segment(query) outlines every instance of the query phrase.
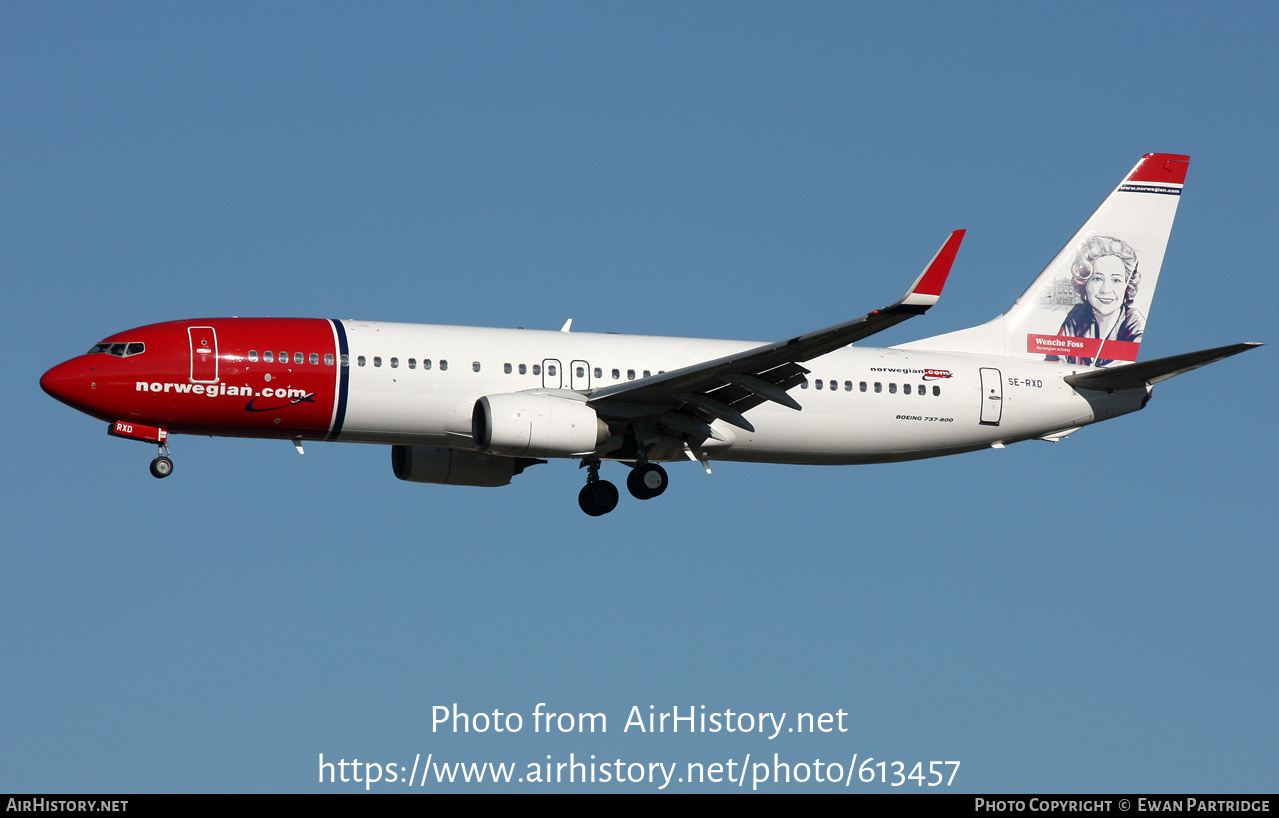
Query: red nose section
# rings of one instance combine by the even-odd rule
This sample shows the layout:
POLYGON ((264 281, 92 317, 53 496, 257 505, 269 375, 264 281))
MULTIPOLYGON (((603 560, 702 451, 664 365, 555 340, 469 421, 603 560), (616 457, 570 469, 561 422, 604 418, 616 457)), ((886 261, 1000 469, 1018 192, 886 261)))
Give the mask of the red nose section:
POLYGON ((83 381, 84 367, 82 362, 77 358, 61 363, 47 371, 42 377, 40 381, 41 388, 49 395, 62 402, 77 408, 82 405, 83 395, 83 381))

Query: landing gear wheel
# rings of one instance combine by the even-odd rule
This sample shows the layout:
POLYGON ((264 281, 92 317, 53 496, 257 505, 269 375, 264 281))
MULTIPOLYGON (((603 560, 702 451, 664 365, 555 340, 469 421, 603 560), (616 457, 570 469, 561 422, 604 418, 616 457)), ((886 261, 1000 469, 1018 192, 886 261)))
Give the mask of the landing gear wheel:
POLYGON ((665 491, 669 482, 667 472, 659 465, 650 463, 633 468, 627 479, 627 486, 630 493, 638 499, 644 500, 655 498, 665 491))
POLYGON ((150 464, 150 473, 157 478, 163 478, 169 476, 172 472, 174 467, 171 459, 166 456, 157 456, 150 464))
POLYGON ((610 482, 602 480, 598 480, 585 485, 579 494, 579 505, 586 514, 595 517, 601 516, 610 512, 618 505, 619 493, 615 485, 610 482))

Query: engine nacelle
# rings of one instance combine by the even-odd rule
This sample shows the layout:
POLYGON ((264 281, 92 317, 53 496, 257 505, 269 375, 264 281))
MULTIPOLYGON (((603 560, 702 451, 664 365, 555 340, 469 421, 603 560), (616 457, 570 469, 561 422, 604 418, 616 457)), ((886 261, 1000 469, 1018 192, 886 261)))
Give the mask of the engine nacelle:
POLYGON ((600 420, 593 409, 580 400, 533 392, 521 392, 484 396, 476 402, 471 420, 474 443, 482 451, 514 457, 566 457, 592 454, 609 436, 607 424, 600 420))
POLYGON ((461 451, 441 447, 394 445, 391 450, 393 470, 398 479, 412 482, 490 487, 506 486, 515 474, 519 474, 529 466, 546 462, 530 458, 515 458, 475 452, 461 451))

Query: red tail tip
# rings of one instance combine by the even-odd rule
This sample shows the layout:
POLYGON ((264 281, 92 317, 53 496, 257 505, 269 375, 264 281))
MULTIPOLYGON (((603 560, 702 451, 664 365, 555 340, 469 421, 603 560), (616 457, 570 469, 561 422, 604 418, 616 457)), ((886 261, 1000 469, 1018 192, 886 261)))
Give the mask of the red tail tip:
POLYGON ((1190 157, 1185 155, 1152 153, 1143 156, 1126 181, 1133 182, 1146 182, 1172 184, 1184 184, 1190 157))

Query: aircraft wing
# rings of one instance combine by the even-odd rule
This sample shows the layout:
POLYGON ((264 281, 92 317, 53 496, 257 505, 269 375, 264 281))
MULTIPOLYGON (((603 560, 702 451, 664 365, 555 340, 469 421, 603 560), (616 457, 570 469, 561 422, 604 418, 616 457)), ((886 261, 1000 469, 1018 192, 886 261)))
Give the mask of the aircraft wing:
POLYGON ((902 299, 890 306, 843 323, 730 355, 635 381, 603 387, 587 393, 589 404, 603 417, 622 419, 653 418, 676 430, 717 438, 704 417, 716 418, 752 432, 754 428, 741 414, 767 400, 798 410, 802 408, 786 391, 802 382, 808 371, 800 364, 867 337, 924 312, 939 299, 965 231, 959 229, 951 234, 902 299))

